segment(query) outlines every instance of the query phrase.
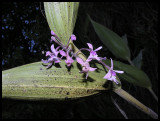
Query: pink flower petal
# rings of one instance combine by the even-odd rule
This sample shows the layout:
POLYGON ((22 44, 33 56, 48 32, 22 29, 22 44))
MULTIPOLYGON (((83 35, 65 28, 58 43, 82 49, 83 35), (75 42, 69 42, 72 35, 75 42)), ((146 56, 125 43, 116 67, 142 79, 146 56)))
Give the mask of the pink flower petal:
POLYGON ((51 50, 55 55, 56 51, 54 47, 54 44, 52 44, 51 46, 51 50))
POLYGON ((101 60, 106 60, 106 57, 102 58, 103 57, 97 57, 94 59, 101 60))
POLYGON ((72 63, 75 61, 69 56, 68 59, 69 62, 72 63))
POLYGON ((63 56, 67 56, 65 52, 63 50, 59 50, 60 54, 63 56))
POLYGON ((86 80, 88 77, 88 71, 86 74, 86 80))
POLYGON ((112 75, 110 69, 108 72, 104 77, 104 79, 108 79, 109 80, 110 79, 112 75))
POLYGON ((103 48, 102 47, 102 46, 99 47, 93 51, 97 51, 103 48))
POLYGON ((124 71, 114 70, 112 71, 115 71, 117 73, 122 73, 120 74, 124 73, 124 71))
POLYGON ((56 57, 52 56, 48 59, 49 62, 54 61, 52 60, 56 57))
POLYGON ((95 59, 98 60, 102 60, 102 58, 97 56, 95 56, 95 59))
POLYGON ((82 59, 78 57, 76 59, 79 64, 83 65, 84 63, 83 59, 82 59))
POLYGON ((45 67, 47 68, 51 67, 53 63, 52 62, 45 67))
POLYGON ((90 62, 92 59, 93 58, 88 58, 86 61, 86 62, 90 62))
POLYGON ((108 59, 105 57, 100 60, 104 59, 102 60, 104 60, 108 59))
POLYGON ((92 44, 88 43, 87 44, 92 51, 93 51, 93 47, 92 44))
POLYGON ((90 54, 86 61, 86 62, 90 62, 93 58, 92 54, 90 54))
POLYGON ((58 60, 53 61, 56 63, 60 63, 62 61, 58 60))
POLYGON ((84 61, 86 62, 81 66, 83 66, 89 71, 90 66, 89 62, 84 61))
POLYGON ((51 52, 49 51, 47 51, 46 54, 46 56, 51 56, 51 52))
POLYGON ((44 63, 48 63, 50 61, 46 60, 42 60, 44 59, 40 60, 44 63))
POLYGON ((111 57, 111 69, 113 69, 113 61, 111 57))
POLYGON ((93 68, 91 67, 90 66, 89 71, 94 71, 98 68, 93 68))

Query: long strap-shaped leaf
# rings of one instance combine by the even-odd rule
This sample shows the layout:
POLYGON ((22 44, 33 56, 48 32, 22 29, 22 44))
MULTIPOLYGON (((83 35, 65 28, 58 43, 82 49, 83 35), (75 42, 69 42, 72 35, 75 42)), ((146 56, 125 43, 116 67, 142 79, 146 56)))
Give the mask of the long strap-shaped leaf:
POLYGON ((127 101, 134 106, 148 115, 155 119, 158 119, 158 116, 154 111, 147 107, 132 96, 128 93, 122 89, 120 88, 118 89, 114 89, 113 91, 127 101))
POLYGON ((96 22, 89 17, 91 16, 88 16, 91 22, 96 33, 105 46, 117 57, 122 59, 126 60, 130 59, 130 51, 127 45, 118 34, 117 34, 106 27, 96 22))
POLYGON ((103 68, 100 64, 97 64, 97 71, 93 72, 89 72, 89 76, 88 79, 85 79, 85 75, 79 73, 81 66, 77 64, 79 63, 74 62, 72 67, 70 69, 66 67, 66 65, 64 61, 60 62, 60 67, 53 67, 49 69, 46 69, 42 64, 42 62, 38 62, 25 65, 14 68, 4 71, 2 71, 2 97, 21 99, 29 100, 46 100, 50 99, 63 100, 70 98, 72 99, 77 98, 84 97, 96 94, 102 91, 110 89, 108 86, 106 87, 107 80, 103 79, 103 77, 106 73, 103 68))
POLYGON ((47 21, 51 30, 53 30, 61 40, 63 44, 67 44, 67 42, 69 39, 69 38, 73 32, 77 16, 79 4, 78 2, 44 2, 45 13, 46 15, 47 21))

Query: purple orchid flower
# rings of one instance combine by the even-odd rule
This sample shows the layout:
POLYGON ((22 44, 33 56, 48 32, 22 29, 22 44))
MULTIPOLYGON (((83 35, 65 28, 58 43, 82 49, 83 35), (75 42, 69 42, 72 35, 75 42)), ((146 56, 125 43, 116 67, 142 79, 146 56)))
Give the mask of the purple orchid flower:
POLYGON ((67 52, 65 52, 62 50, 59 51, 62 56, 61 59, 64 55, 66 58, 66 60, 65 61, 68 67, 72 65, 71 64, 75 61, 69 56, 68 50, 67 52))
POLYGON ((121 74, 125 72, 123 71, 117 70, 113 70, 113 60, 111 58, 111 67, 108 72, 104 77, 104 79, 110 80, 116 82, 114 83, 118 84, 118 80, 116 78, 116 73, 120 73, 121 74))
POLYGON ((93 48, 92 44, 88 43, 87 44, 89 47, 90 54, 87 60, 88 62, 92 60, 93 59, 95 59, 99 61, 104 59, 105 61, 106 59, 106 57, 102 58, 103 57, 98 57, 97 53, 95 52, 98 51, 103 48, 101 47, 103 46, 98 47, 97 49, 93 50, 93 48))
POLYGON ((89 62, 85 61, 82 60, 84 59, 82 59, 78 57, 76 59, 78 63, 82 65, 82 67, 83 67, 81 72, 79 73, 86 73, 86 80, 88 76, 88 72, 90 71, 94 71, 98 68, 94 68, 90 67, 90 66, 89 62))
POLYGON ((54 63, 52 62, 56 63, 60 63, 61 62, 59 58, 57 57, 59 52, 58 50, 60 46, 58 46, 55 50, 54 45, 53 43, 51 46, 51 51, 53 52, 48 51, 46 52, 46 56, 49 56, 49 59, 47 60, 43 60, 42 58, 42 62, 45 63, 51 63, 45 68, 48 68, 54 63))

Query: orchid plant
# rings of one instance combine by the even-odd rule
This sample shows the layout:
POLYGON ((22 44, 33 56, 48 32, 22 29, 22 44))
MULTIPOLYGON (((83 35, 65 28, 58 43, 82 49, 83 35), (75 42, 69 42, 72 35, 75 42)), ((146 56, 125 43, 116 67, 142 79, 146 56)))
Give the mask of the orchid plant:
POLYGON ((60 63, 63 57, 64 57, 67 59, 65 60, 67 67, 70 67, 74 61, 74 58, 82 67, 82 71, 78 72, 86 74, 86 80, 88 77, 88 72, 91 71, 91 72, 96 70, 97 68, 90 67, 90 63, 92 60, 96 60, 97 61, 103 65, 109 70, 107 74, 105 76, 104 74, 104 79, 106 79, 115 82, 117 84, 119 84, 118 80, 116 78, 116 73, 120 73, 121 74, 125 72, 123 71, 117 70, 113 70, 113 62, 111 58, 111 67, 110 67, 103 62, 102 60, 106 60, 106 57, 99 57, 97 53, 97 51, 101 50, 103 47, 101 46, 94 50, 93 47, 94 46, 90 43, 87 43, 87 44, 89 48, 90 49, 86 48, 82 48, 78 50, 85 50, 89 52, 90 54, 86 60, 84 60, 77 55, 78 52, 73 54, 73 50, 69 47, 69 42, 72 41, 72 42, 76 40, 76 37, 73 33, 70 37, 68 41, 67 45, 62 44, 60 38, 56 35, 54 31, 51 31, 51 42, 57 43, 59 45, 55 50, 54 45, 53 43, 51 46, 51 51, 53 52, 48 51, 46 52, 46 56, 49 56, 48 60, 43 60, 42 58, 42 62, 46 64, 47 63, 49 63, 46 68, 52 67, 53 63, 60 63), (62 55, 60 56, 62 57, 58 57, 58 54, 62 55))
MULTIPOLYGON (((88 47, 89 48, 80 48, 80 49, 75 46, 73 42, 75 42, 77 38, 76 37, 73 33, 74 28, 76 20, 79 3, 77 2, 64 2, 61 4, 57 3, 59 2, 52 3, 48 2, 50 3, 44 3, 45 10, 47 21, 51 30, 55 30, 50 32, 52 33, 51 41, 59 45, 56 49, 53 49, 57 51, 52 51, 53 54, 49 55, 49 59, 45 61, 43 60, 41 61, 45 63, 48 62, 49 64, 46 68, 50 67, 55 63, 61 63, 65 62, 67 66, 66 65, 67 68, 72 66, 73 65, 74 67, 75 62, 76 62, 82 66, 82 70, 78 72, 81 73, 85 74, 85 78, 86 80, 89 76, 92 77, 92 74, 96 73, 97 68, 93 68, 91 65, 91 62, 97 62, 101 64, 108 72, 101 73, 102 76, 98 79, 97 80, 96 82, 101 81, 106 81, 106 79, 113 82, 112 89, 114 92, 142 111, 149 115, 153 118, 157 118, 158 117, 156 113, 149 108, 147 107, 137 100, 132 96, 121 88, 121 83, 118 77, 123 77, 127 81, 131 83, 136 84, 139 86, 147 88, 153 95, 158 102, 158 100, 157 96, 154 93, 151 88, 152 87, 149 79, 146 74, 142 71, 132 66, 115 61, 112 60, 112 58, 108 59, 105 57, 99 57, 98 53, 103 47, 101 46, 95 49, 91 43, 87 43, 88 47), (80 51, 87 51, 89 52, 89 56, 87 57, 80 51), (62 58, 66 58, 65 61, 62 61, 62 58), (117 68, 119 70, 114 70, 113 68, 117 68), (69 38, 68 42, 65 38, 69 38), (123 75, 116 75, 117 73, 123 75), (111 66, 108 65, 111 63, 111 66)), ((95 31, 104 45, 105 46, 117 57, 127 61, 133 65, 130 59, 131 55, 130 56, 130 51, 128 45, 124 42, 120 36, 113 32, 111 30, 100 24, 91 19, 89 15, 87 15, 86 22, 88 18, 92 24, 95 31)), ((47 52, 46 56, 49 54, 47 52)))
MULTIPOLYGON (((157 120, 158 115, 152 110, 143 104, 131 95, 121 88, 120 81, 118 76, 122 76, 123 79, 138 86, 147 88, 158 102, 158 97, 154 94, 150 80, 146 74, 141 70, 134 67, 130 59, 130 51, 128 45, 123 41, 121 37, 104 26, 98 23, 93 20, 88 16, 88 17, 92 24, 95 31, 104 45, 111 51, 113 55, 124 60, 128 61, 132 66, 117 61, 113 61, 112 58, 100 57, 97 52, 100 51, 104 48, 101 46, 95 49, 91 43, 87 43, 88 48, 77 48, 74 44, 77 39, 73 32, 78 10, 79 2, 44 2, 44 5, 47 21, 51 30, 51 37, 50 41, 51 43, 50 51, 46 51, 45 55, 47 59, 42 59, 41 62, 37 62, 30 64, 3 71, 2 72, 2 98, 7 98, 33 100, 55 99, 60 100, 66 100, 76 98, 84 97, 96 94, 103 90, 111 90, 137 108, 153 118, 157 120), (88 79, 88 77, 92 78, 97 81, 90 81, 87 86, 83 83, 81 83, 84 79, 88 79), (55 63, 60 63, 61 69, 51 68, 55 63), (96 64, 96 68, 92 67, 91 62, 97 62, 102 65, 96 64), (88 57, 87 57, 80 51, 85 51, 89 52, 88 57), (107 80, 111 81, 113 85, 105 85, 107 80), (82 66, 82 68, 79 72, 78 64, 82 66), (46 67, 47 69, 41 64, 43 62, 44 64, 48 64, 46 67), (116 73, 123 74, 117 76, 116 73), (85 78, 80 75, 85 74, 85 78), (108 72, 106 74, 105 67, 108 72), (69 72, 68 69, 72 69, 69 72), (64 72, 64 75, 60 74, 64 72), (50 67, 50 71, 46 70, 49 69, 50 67), (114 70, 116 68, 119 70, 114 70), (108 65, 111 63, 111 66, 108 65), (96 71, 99 69, 99 72, 96 71), (103 62, 105 59, 105 63, 103 62), (73 68, 71 68, 73 64, 73 68)), ((116 105, 122 114, 126 117, 124 112, 117 105, 113 99, 114 104, 116 105)))

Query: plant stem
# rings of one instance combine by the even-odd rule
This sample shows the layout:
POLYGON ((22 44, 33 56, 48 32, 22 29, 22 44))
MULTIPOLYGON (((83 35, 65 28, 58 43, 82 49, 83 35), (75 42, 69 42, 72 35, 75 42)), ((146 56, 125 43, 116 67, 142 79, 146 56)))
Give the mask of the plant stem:
POLYGON ((72 41, 69 42, 69 47, 70 47, 72 51, 71 54, 75 57, 79 56, 81 58, 85 61, 87 59, 85 55, 76 47, 72 41))
POLYGON ((114 89, 113 91, 121 97, 127 101, 138 109, 142 111, 153 118, 154 119, 158 119, 158 115, 152 110, 140 102, 132 96, 127 92, 124 90, 120 88, 121 89, 114 89))
POLYGON ((68 49, 69 43, 71 41, 71 37, 70 37, 67 43, 66 49, 67 47, 68 49))
POLYGON ((102 61, 97 61, 104 65, 107 69, 109 69, 111 68, 102 61))
POLYGON ((153 88, 148 88, 148 89, 157 102, 158 102, 158 98, 152 89, 153 88))

